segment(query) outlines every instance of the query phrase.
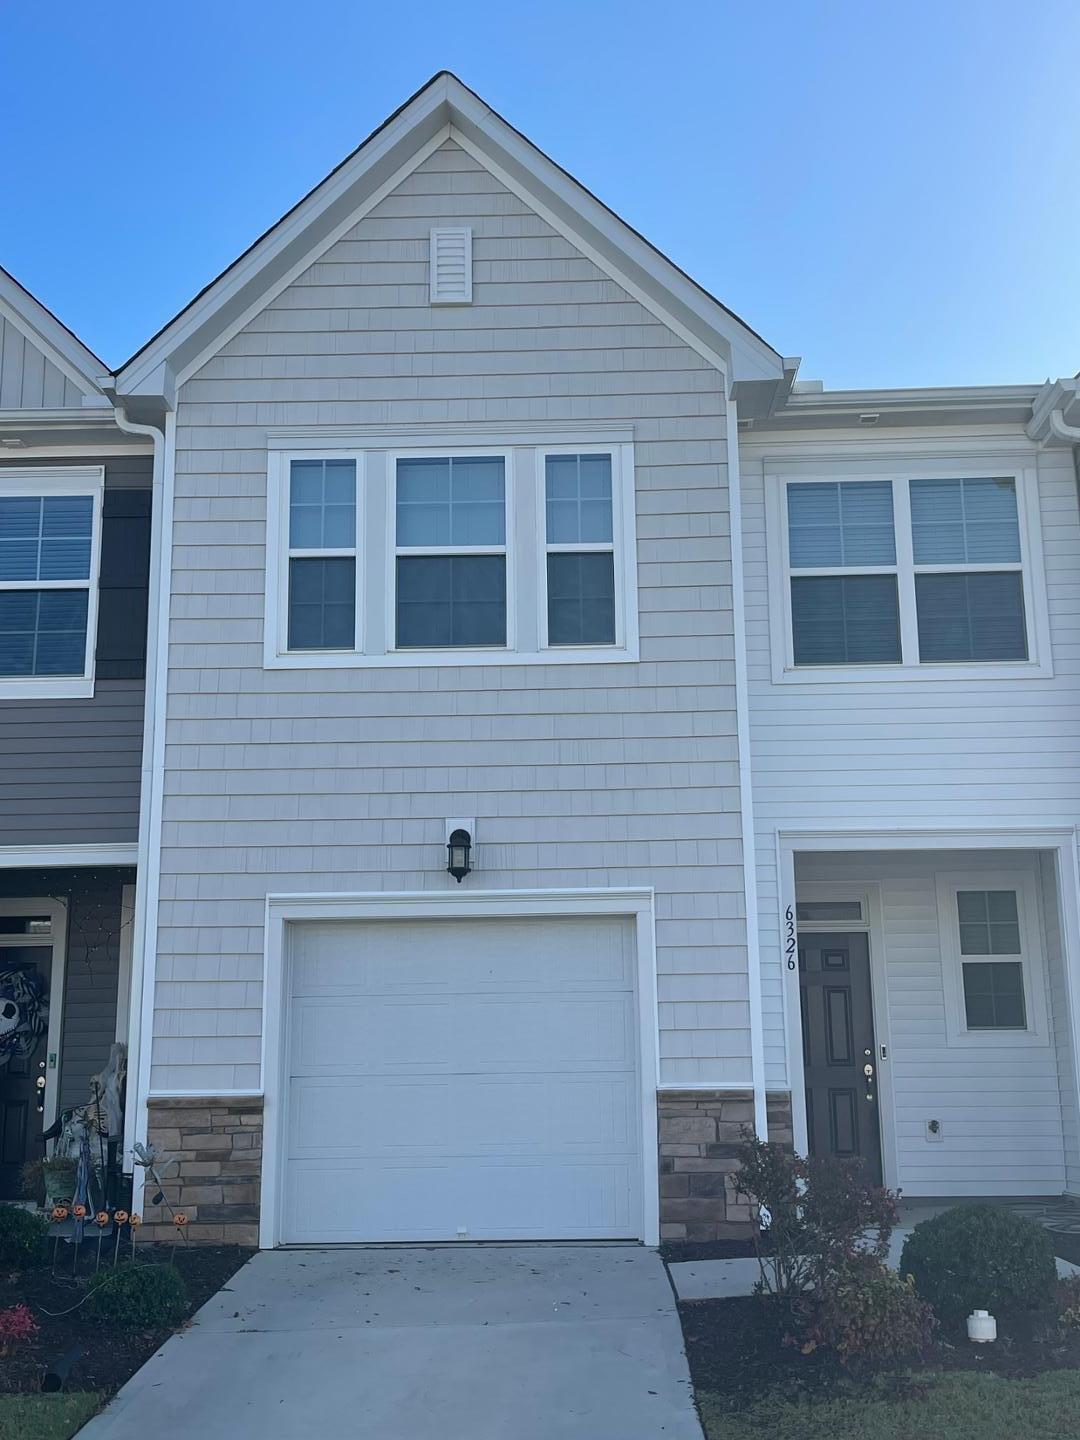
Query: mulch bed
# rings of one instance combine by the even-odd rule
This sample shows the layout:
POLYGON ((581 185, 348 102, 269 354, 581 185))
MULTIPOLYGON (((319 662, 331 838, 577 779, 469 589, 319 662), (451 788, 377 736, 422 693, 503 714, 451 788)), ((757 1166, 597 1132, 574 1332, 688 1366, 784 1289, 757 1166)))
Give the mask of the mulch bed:
MULTIPOLYGON (((732 1409, 741 1409, 767 1393, 778 1393, 792 1399, 833 1387, 845 1373, 821 1351, 804 1356, 796 1345, 784 1343, 793 1328, 790 1313, 773 1301, 754 1296, 678 1303, 694 1387, 726 1399, 732 1409)), ((1009 1378, 1031 1377, 1051 1370, 1080 1368, 1080 1330, 1061 1330, 1054 1313, 1031 1313, 999 1320, 999 1340, 991 1346, 974 1346, 963 1333, 938 1332, 936 1343, 916 1368, 922 1372, 965 1370, 996 1374, 1009 1378)))
MULTIPOLYGON (((173 1333, 172 1328, 127 1329, 116 1326, 107 1327, 87 1317, 87 1306, 73 1309, 86 1293, 86 1276, 93 1271, 92 1250, 81 1257, 78 1277, 72 1279, 70 1249, 62 1244, 55 1276, 49 1266, 0 1275, 0 1309, 21 1303, 28 1304, 41 1330, 34 1340, 0 1361, 0 1393, 38 1392, 44 1368, 77 1344, 83 1350, 66 1381, 65 1390, 101 1391, 107 1397, 117 1390, 173 1333)), ((176 1248, 175 1261, 187 1288, 191 1314, 218 1291, 255 1251, 235 1246, 180 1245, 176 1248)), ((170 1245, 147 1245, 138 1247, 138 1263, 167 1263, 172 1257, 170 1245)))

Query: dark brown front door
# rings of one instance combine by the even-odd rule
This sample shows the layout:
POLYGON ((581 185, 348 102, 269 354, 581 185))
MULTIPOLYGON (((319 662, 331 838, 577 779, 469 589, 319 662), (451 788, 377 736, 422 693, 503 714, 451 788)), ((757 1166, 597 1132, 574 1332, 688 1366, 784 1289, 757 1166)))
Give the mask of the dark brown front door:
POLYGON ((809 1154, 861 1158, 874 1182, 881 1183, 881 1149, 877 1091, 877 1056, 874 1036, 868 939, 863 933, 799 934, 799 961, 809 1154))
MULTIPOLYGON (((21 1167, 26 1160, 43 1159, 44 1149, 42 1140, 44 1096, 44 1088, 37 1083, 45 1078, 47 1038, 43 1034, 35 1051, 29 1057, 12 1059, 0 1068, 0 1201, 21 1198, 21 1167)), ((52 955, 51 947, 0 946, 0 970, 37 969, 47 989, 52 955)))

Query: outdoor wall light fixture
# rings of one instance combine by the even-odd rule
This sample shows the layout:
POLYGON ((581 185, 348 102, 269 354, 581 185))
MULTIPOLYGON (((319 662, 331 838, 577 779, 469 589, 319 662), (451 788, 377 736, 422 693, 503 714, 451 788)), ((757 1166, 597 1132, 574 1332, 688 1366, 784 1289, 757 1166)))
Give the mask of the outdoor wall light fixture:
POLYGON ((447 871, 460 884, 463 879, 471 871, 471 857, 472 839, 468 830, 459 827, 450 834, 447 845, 448 857, 447 871))

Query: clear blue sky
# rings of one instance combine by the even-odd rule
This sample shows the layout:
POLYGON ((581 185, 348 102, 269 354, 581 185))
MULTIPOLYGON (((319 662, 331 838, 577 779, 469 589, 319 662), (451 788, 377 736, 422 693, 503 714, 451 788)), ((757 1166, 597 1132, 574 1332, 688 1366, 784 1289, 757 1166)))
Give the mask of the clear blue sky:
POLYGON ((120 363, 434 72, 448 67, 782 351, 803 356, 802 374, 836 386, 1035 382, 1080 370, 1080 4, 1075 0, 957 0, 888 4, 881 0, 711 0, 549 0, 543 4, 246 0, 35 4, 0 0, 0 261, 112 365, 120 363))

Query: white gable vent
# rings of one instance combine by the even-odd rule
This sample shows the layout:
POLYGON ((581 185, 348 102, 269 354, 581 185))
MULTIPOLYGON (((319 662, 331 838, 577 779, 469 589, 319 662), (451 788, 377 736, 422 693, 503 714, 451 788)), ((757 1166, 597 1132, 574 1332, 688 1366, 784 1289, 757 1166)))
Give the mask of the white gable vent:
POLYGON ((468 227, 437 227, 430 231, 430 300, 432 304, 467 304, 472 302, 472 230, 468 227))

